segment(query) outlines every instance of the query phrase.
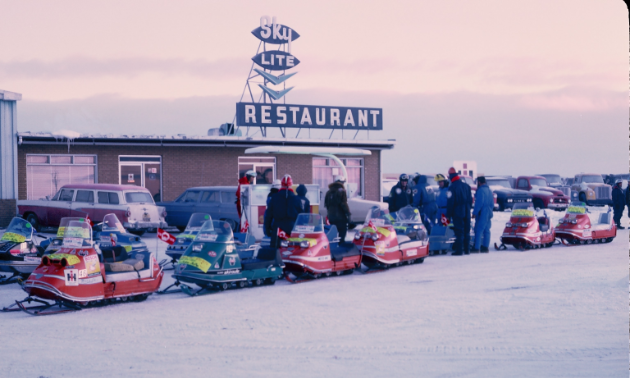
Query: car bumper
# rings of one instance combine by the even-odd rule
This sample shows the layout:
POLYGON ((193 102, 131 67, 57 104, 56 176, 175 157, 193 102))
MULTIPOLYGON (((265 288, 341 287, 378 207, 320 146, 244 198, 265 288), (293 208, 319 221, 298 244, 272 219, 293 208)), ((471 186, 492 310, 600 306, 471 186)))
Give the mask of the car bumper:
POLYGON ((549 203, 548 206, 548 208, 558 210, 563 210, 567 208, 568 207, 568 203, 549 203))

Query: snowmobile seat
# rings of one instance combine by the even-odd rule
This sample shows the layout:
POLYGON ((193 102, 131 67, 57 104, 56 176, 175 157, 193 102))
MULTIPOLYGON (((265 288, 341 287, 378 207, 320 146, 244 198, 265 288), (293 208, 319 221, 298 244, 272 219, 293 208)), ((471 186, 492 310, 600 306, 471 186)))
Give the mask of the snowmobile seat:
POLYGON ((598 224, 606 224, 606 225, 610 224, 610 217, 608 212, 603 212, 599 214, 598 224))
POLYGON ((538 217, 538 221, 540 230, 542 232, 547 232, 549 229, 549 219, 546 217, 538 217))
POLYGON ((129 256, 125 248, 121 246, 114 246, 114 247, 102 249, 102 255, 105 263, 111 263, 123 261, 129 258, 129 256))
POLYGON ((241 261, 242 266, 244 270, 265 269, 272 265, 275 266, 282 266, 282 260, 280 255, 279 250, 272 248, 264 247, 259 249, 256 259, 245 259, 241 261))
POLYGON ((331 251, 331 256, 332 260, 336 262, 341 261, 345 258, 348 257, 360 255, 360 250, 352 243, 339 243, 339 245, 335 247, 331 246, 330 253, 331 251))
POLYGON ((143 259, 144 261, 144 254, 138 254, 133 258, 129 258, 123 261, 117 262, 108 262, 104 263, 106 272, 119 272, 138 271, 143 269, 145 265, 143 259))

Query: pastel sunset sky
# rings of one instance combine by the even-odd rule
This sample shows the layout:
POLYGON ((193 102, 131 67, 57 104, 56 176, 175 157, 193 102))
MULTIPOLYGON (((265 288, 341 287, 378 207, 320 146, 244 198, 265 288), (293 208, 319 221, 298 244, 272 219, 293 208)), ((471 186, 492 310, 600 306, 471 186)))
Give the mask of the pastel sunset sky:
MULTIPOLYGON (((287 96, 287 103, 325 105, 382 107, 384 115, 384 131, 370 133, 371 139, 397 139, 396 149, 384 153, 384 172, 445 172, 454 160, 476 160, 480 171, 490 174, 513 174, 558 173, 568 176, 580 172, 615 173, 628 171, 628 12, 622 0, 509 0, 321 1, 313 2, 291 1, 0 1, 0 24, 3 30, 0 47, 0 89, 24 94, 18 105, 18 131, 50 131, 68 129, 84 133, 206 135, 208 129, 231 121, 259 42, 251 33, 263 15, 273 16, 302 35, 293 43, 292 52, 301 62, 288 84, 296 87, 287 96)), ((325 138, 331 133, 318 131, 310 135, 325 138)), ((332 138, 342 138, 339 131, 332 138)))

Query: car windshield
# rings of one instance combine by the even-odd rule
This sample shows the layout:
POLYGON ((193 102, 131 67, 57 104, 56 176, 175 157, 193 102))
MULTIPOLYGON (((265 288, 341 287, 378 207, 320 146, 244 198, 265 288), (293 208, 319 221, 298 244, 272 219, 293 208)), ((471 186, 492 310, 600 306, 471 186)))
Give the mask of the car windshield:
POLYGON ((586 183, 604 183, 601 175, 583 175, 582 178, 581 182, 586 183))
POLYGON ((519 203, 514 205, 511 216, 524 217, 533 217, 534 215, 534 209, 532 204, 530 203, 519 203))
POLYGON ((147 192, 126 192, 125 194, 125 198, 127 203, 154 203, 153 200, 152 196, 147 192))
POLYGON ((27 240, 31 240, 33 232, 32 225, 24 219, 15 217, 11 222, 0 240, 3 241, 13 241, 11 242, 21 243, 27 240))
POLYGON ((231 226, 227 222, 223 221, 213 221, 209 215, 209 219, 204 222, 196 237, 195 236, 195 241, 204 242, 212 242, 223 243, 230 242, 234 240, 231 226))
POLYGON ((578 202, 574 201, 575 202, 571 202, 570 206, 567 209, 567 213, 570 214, 585 214, 586 212, 586 207, 585 203, 581 202, 578 202))
POLYGON ((426 176, 426 181, 427 185, 432 186, 436 186, 439 184, 435 181, 434 176, 426 176))
POLYGON ((298 215, 292 232, 301 233, 316 233, 324 231, 322 218, 320 214, 308 214, 304 213, 298 215))
POLYGON ((189 221, 185 230, 185 234, 195 234, 201 230, 201 228, 205 222, 211 219, 210 214, 200 213, 193 213, 189 221))
POLYGON ((371 223, 375 226, 379 227, 380 226, 391 225, 393 219, 391 215, 385 210, 380 209, 378 206, 373 206, 368 212, 365 221, 364 225, 367 226, 371 223))
POLYGON ((476 185, 474 181, 471 177, 465 176, 460 176, 463 181, 469 185, 476 185))
POLYGON ((87 245, 91 245, 92 233, 91 226, 85 218, 80 218, 77 220, 72 220, 68 222, 63 231, 63 235, 61 236, 63 239, 63 247, 70 248, 79 248, 87 245))
POLYGON ((552 184, 561 184, 561 177, 558 175, 550 174, 546 174, 548 175, 539 175, 546 179, 547 183, 552 184))
POLYGON ((101 228, 103 232, 119 232, 123 233, 127 232, 115 214, 111 213, 104 216, 103 221, 101 228))
POLYGON ((548 186, 546 180, 541 178, 530 178, 530 185, 535 186, 544 187, 548 186))
POLYGON ((418 209, 408 205, 396 212, 396 222, 402 223, 421 222, 420 214, 418 209))
POLYGON ((509 181, 505 179, 487 179, 487 184, 490 186, 499 186, 511 189, 511 187, 509 181))

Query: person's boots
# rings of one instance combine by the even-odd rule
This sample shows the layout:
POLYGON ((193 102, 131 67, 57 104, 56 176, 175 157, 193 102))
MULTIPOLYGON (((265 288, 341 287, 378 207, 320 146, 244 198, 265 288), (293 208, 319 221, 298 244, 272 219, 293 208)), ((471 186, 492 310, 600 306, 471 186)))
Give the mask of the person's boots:
POLYGON ((456 251, 451 254, 453 256, 459 256, 463 255, 462 251, 456 251))
POLYGON ((617 225, 617 229, 622 230, 626 228, 624 227, 623 227, 620 223, 617 225))
POLYGON ((487 247, 481 246, 480 252, 483 253, 489 253, 489 248, 487 247))
POLYGON ((474 248, 470 250, 470 253, 478 253, 481 251, 478 249, 474 248))

